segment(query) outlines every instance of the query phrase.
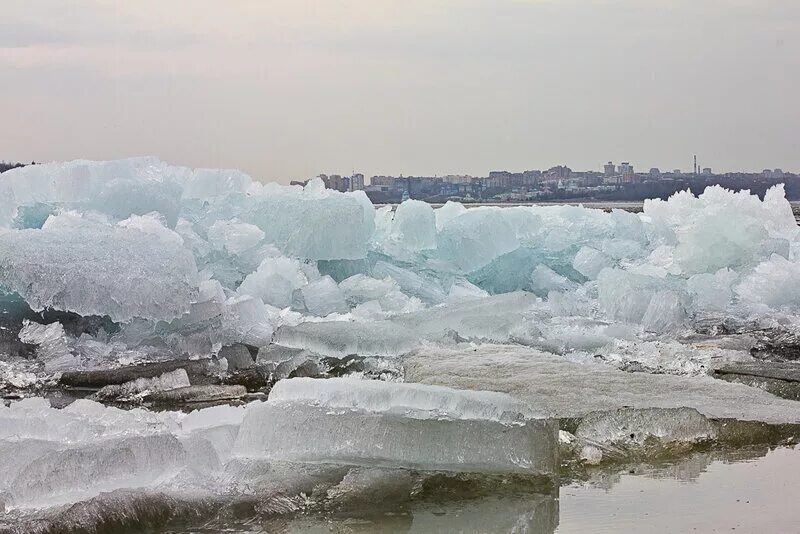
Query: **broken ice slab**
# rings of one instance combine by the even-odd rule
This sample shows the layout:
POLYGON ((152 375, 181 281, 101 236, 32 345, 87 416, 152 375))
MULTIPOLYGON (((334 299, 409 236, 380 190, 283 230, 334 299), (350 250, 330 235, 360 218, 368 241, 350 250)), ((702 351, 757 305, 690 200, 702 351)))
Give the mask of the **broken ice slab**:
POLYGON ((6 494, 6 505, 18 508, 49 506, 63 502, 72 502, 118 488, 151 487, 169 481, 188 468, 193 472, 217 469, 227 460, 236 432, 244 413, 244 408, 224 406, 195 411, 190 414, 171 412, 151 412, 140 409, 122 410, 87 400, 78 400, 63 409, 52 409, 44 398, 31 398, 6 406, 0 405, 0 472, 8 474, 0 478, 0 495, 6 494))
POLYGON ((295 326, 282 326, 277 330, 274 341, 285 346, 305 349, 324 355, 342 357, 352 354, 393 357, 404 354, 419 347, 421 340, 452 342, 456 339, 490 340, 495 342, 526 341, 530 338, 528 331, 535 326, 526 317, 526 313, 539 301, 534 294, 522 292, 514 292, 403 314, 385 320, 364 322, 345 321, 305 322, 295 326))
POLYGON ((526 404, 506 394, 497 392, 457 390, 446 387, 406 383, 397 383, 349 378, 316 379, 310 378, 294 378, 279 381, 270 392, 269 401, 301 402, 329 408, 363 409, 367 411, 410 416, 417 418, 442 418, 488 420, 506 423, 521 422, 534 416, 526 404))
POLYGON ((209 384, 207 385, 196 385, 164 390, 159 390, 153 391, 145 396, 145 400, 155 403, 164 404, 203 403, 212 403, 216 402, 237 400, 247 396, 247 390, 245 386, 241 385, 221 385, 209 384))
POLYGON ((74 501, 80 498, 94 495, 102 491, 153 484, 173 476, 185 463, 185 450, 177 438, 167 434, 154 434, 143 436, 128 436, 95 443, 78 444, 67 448, 57 448, 45 452, 27 465, 7 486, 5 490, 15 505, 25 507, 36 507, 74 501))
POLYGON ((758 361, 754 362, 731 362, 714 369, 712 376, 726 381, 740 383, 760 388, 779 397, 796 401, 800 400, 800 362, 779 362, 758 361))
POLYGON ((411 270, 400 267, 384 261, 377 261, 372 270, 372 276, 379 279, 384 279, 388 277, 395 281, 406 295, 416 297, 425 302, 431 304, 437 304, 442 302, 446 299, 447 295, 442 287, 441 282, 437 277, 430 275, 421 275, 411 270))
POLYGON ((112 384, 105 386, 95 393, 93 397, 98 400, 131 400, 135 397, 143 395, 148 395, 155 392, 187 387, 190 385, 189 379, 185 369, 180 368, 173 371, 166 372, 156 377, 150 378, 138 378, 132 381, 121 384, 112 384))
POLYGON ((778 398, 764 391, 741 384, 729 383, 706 376, 696 377, 641 373, 626 373, 602 364, 578 363, 528 347, 487 344, 468 348, 440 348, 428 347, 416 351, 403 358, 407 381, 441 385, 463 389, 480 389, 506 392, 529 403, 536 412, 554 417, 581 417, 591 412, 613 410, 625 407, 644 408, 694 408, 707 417, 757 421, 774 424, 800 423, 800 403, 778 398))
POLYGON ((280 461, 404 468, 433 471, 478 472, 515 472, 548 475, 555 475, 557 467, 557 422, 550 420, 531 420, 519 425, 508 425, 488 420, 421 419, 349 409, 338 409, 293 402, 270 401, 249 407, 232 452, 235 456, 260 458, 269 461, 280 461))
POLYGON ((214 380, 209 367, 210 360, 205 359, 197 360, 173 360, 161 362, 152 362, 110 369, 77 370, 64 372, 60 379, 60 384, 71 387, 97 389, 112 384, 118 385, 141 378, 153 378, 178 369, 184 369, 188 375, 190 382, 194 384, 207 383, 214 380))
POLYGON ((326 316, 332 313, 343 313, 349 310, 344 295, 336 283, 331 277, 326 275, 308 284, 301 289, 302 296, 307 310, 310 314, 318 316, 326 316))
POLYGON ((713 422, 692 408, 647 408, 643 409, 623 408, 605 412, 593 412, 582 418, 577 427, 575 436, 582 447, 580 452, 581 458, 589 463, 598 463, 607 457, 627 458, 632 456, 643 455, 649 458, 666 453, 684 452, 699 444, 709 443, 717 439, 717 429, 713 422))
POLYGON ((343 321, 330 321, 326 322, 305 322, 295 326, 282 326, 276 332, 274 342, 288 347, 307 350, 320 354, 339 357, 347 356, 352 354, 367 355, 396 356, 409 351, 418 346, 418 335, 411 330, 388 321, 361 322, 343 321))
POLYGON ((524 319, 524 314, 530 310, 538 301, 537 297, 530 293, 519 291, 489 297, 475 301, 462 302, 444 307, 436 307, 399 316, 394 319, 395 323, 414 330, 419 335, 432 336, 451 330, 456 331, 464 337, 483 337, 491 339, 508 339, 511 332, 517 328, 524 319))

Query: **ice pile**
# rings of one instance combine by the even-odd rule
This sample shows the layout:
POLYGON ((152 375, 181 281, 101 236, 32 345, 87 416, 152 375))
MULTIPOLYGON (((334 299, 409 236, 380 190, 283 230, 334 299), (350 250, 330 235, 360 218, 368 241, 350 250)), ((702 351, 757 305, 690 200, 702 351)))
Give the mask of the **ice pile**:
MULTIPOLYGON (((339 193, 314 180, 304 187, 261 184, 238 171, 175 168, 150 157, 106 162, 79 161, 31 166, 5 172, 0 178, 0 291, 23 298, 36 324, 36 312, 53 310, 109 319, 114 328, 65 334, 72 358, 43 358, 55 345, 22 341, 54 370, 90 362, 96 354, 130 350, 206 356, 236 342, 262 348, 272 341, 329 355, 400 355, 424 344, 451 345, 466 341, 520 343, 559 354, 601 355, 613 361, 622 346, 670 338, 716 321, 792 330, 800 317, 798 229, 781 187, 770 188, 764 199, 711 186, 697 198, 686 191, 666 200, 647 201, 641 214, 569 206, 467 207, 451 202, 437 209, 417 200, 375 210, 363 192, 339 193)), ((9 331, 20 333, 21 319, 9 331)))

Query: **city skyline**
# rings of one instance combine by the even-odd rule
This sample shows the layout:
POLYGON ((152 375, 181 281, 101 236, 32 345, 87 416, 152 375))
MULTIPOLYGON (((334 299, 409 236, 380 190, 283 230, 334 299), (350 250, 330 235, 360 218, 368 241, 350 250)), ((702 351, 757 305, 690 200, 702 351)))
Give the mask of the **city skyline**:
POLYGON ((263 181, 303 179, 328 169, 359 170, 365 174, 480 174, 496 168, 521 169, 562 162, 592 170, 608 160, 629 160, 637 167, 688 168, 687 158, 696 152, 707 166, 726 170, 800 169, 800 106, 796 105, 796 87, 800 86, 800 3, 790 0, 677 0, 673 2, 630 0, 434 0, 338 2, 276 0, 269 2, 104 2, 81 0, 74 2, 8 0, 0 24, 0 143, 6 156, 26 161, 118 158, 151 154, 171 163, 195 167, 238 168, 263 181))
MULTIPOLYGON (((514 169, 500 165, 477 174, 453 172, 440 174, 430 173, 409 174, 403 173, 380 173, 376 174, 364 172, 360 169, 354 168, 348 172, 322 172, 316 173, 312 176, 303 178, 304 180, 325 175, 348 177, 354 175, 360 175, 366 178, 375 177, 425 177, 442 178, 464 176, 476 178, 487 177, 493 172, 501 172, 522 173, 530 171, 545 171, 552 168, 563 166, 570 168, 573 172, 592 173, 603 173, 606 169, 607 165, 613 163, 616 173, 624 173, 617 168, 621 165, 630 165, 634 174, 647 174, 656 169, 662 174, 681 174, 685 175, 702 174, 705 169, 713 172, 705 174, 762 174, 766 171, 779 171, 793 176, 798 172, 793 169, 776 166, 769 166, 759 169, 735 169, 708 165, 698 158, 696 163, 692 160, 689 165, 681 167, 638 165, 632 160, 606 160, 596 168, 580 168, 572 165, 568 162, 514 169)), ((292 181, 300 181, 298 178, 292 181)))

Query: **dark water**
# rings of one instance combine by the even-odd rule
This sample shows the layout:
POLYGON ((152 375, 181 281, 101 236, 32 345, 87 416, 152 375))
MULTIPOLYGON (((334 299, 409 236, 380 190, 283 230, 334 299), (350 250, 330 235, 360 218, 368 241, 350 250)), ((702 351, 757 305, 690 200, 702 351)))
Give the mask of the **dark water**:
POLYGON ((560 489, 560 519, 557 533, 666 532, 757 532, 761 533, 800 532, 800 450, 781 448, 758 458, 744 459, 719 458, 704 466, 704 458, 696 456, 680 464, 645 474, 622 474, 608 488, 600 484, 572 484, 560 489))
POLYGON ((539 534, 645 532, 663 533, 686 532, 738 532, 779 533, 800 532, 800 449, 780 448, 769 451, 765 448, 718 452, 702 452, 659 465, 634 465, 607 471, 598 470, 587 474, 578 481, 564 481, 554 494, 516 494, 512 492, 499 496, 421 504, 394 510, 377 500, 373 505, 382 511, 369 514, 369 506, 359 514, 332 513, 324 516, 301 516, 272 520, 257 520, 234 524, 159 531, 185 534, 192 532, 271 532, 315 534, 332 533, 477 533, 510 532, 539 534))

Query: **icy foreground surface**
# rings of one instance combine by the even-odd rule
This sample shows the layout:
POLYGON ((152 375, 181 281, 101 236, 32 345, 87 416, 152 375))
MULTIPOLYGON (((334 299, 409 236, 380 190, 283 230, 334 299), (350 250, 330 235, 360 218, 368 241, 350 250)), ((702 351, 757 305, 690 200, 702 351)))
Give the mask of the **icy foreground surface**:
MULTIPOLYGON (((503 394, 486 392, 460 392, 439 387, 349 380, 345 390, 342 386, 344 381, 292 380, 276 398, 242 407, 221 406, 199 410, 188 414, 173 412, 126 411, 81 399, 63 409, 53 409, 46 400, 33 398, 0 407, 0 466, 5 475, 0 481, 0 492, 8 509, 40 508, 91 498, 107 490, 143 488, 162 491, 186 490, 204 495, 229 495, 245 486, 257 491, 258 478, 273 462, 320 465, 342 465, 441 471, 496 473, 518 472, 552 476, 557 468, 557 422, 527 419, 520 412, 500 414, 514 422, 498 422, 497 413, 477 414, 475 408, 491 399, 503 400, 508 411, 522 406, 503 394), (348 398, 347 409, 333 409, 338 394, 348 398), (405 414, 409 404, 416 404, 413 413, 405 414), (257 463, 262 471, 246 468, 257 463)), ((279 483, 277 474, 267 477, 272 489, 279 483)))
POLYGON ((463 349, 429 349, 412 352, 404 360, 407 380, 464 389, 483 389, 504 392, 528 403, 532 411, 541 417, 582 417, 592 412, 605 412, 627 407, 643 409, 689 407, 710 418, 725 418, 773 423, 800 423, 800 402, 778 398, 759 389, 705 377, 690 377, 665 374, 631 373, 620 371, 599 363, 575 363, 555 355, 526 347, 488 344, 478 347, 463 349))

